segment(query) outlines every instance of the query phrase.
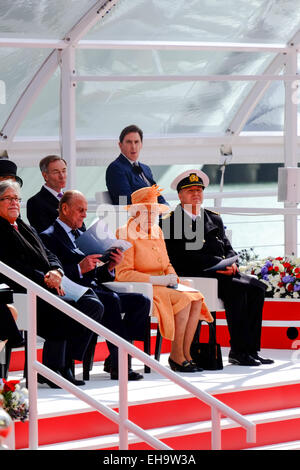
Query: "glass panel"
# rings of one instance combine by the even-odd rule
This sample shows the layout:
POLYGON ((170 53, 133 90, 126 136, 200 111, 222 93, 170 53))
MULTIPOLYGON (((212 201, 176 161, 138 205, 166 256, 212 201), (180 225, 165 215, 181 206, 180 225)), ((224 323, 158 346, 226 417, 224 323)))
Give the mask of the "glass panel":
POLYGON ((201 132, 208 133, 224 133, 229 122, 233 117, 241 101, 246 95, 252 85, 245 82, 111 82, 92 82, 80 83, 77 89, 77 136, 117 136, 121 129, 130 123, 136 123, 149 135, 196 134, 201 132))
POLYGON ((15 137, 57 137, 60 133, 59 129, 60 125, 60 107, 59 103, 60 87, 60 69, 58 68, 54 75, 50 78, 48 82, 42 90, 25 117, 15 137))
POLYGON ((1 93, 0 102, 0 126, 3 126, 9 114, 12 110, 17 101, 34 75, 50 52, 48 49, 27 49, 5 48, 0 48, 0 61, 2 65, 0 76, 1 93))
POLYGON ((23 0, 0 0, 0 25, 1 37, 31 38, 50 39, 61 39, 91 6, 91 0, 23 0))
POLYGON ((274 43, 287 42, 299 27, 300 13, 300 0, 270 0, 266 1, 250 0, 192 0, 121 0, 110 13, 89 32, 86 38, 91 39, 155 40, 186 41, 228 41, 249 42, 256 43, 261 42, 274 43))
POLYGON ((156 74, 179 75, 240 74, 255 74, 263 71, 268 63, 274 58, 274 54, 265 53, 229 52, 217 52, 212 53, 207 51, 189 51, 139 50, 76 50, 76 70, 78 74, 85 75, 97 75, 104 76, 111 75, 115 76, 122 75, 158 75, 156 74))
POLYGON ((284 84, 281 82, 273 82, 268 89, 255 108, 251 116, 248 120, 244 128, 244 131, 260 132, 275 131, 283 131, 284 121, 284 103, 285 97, 284 84))

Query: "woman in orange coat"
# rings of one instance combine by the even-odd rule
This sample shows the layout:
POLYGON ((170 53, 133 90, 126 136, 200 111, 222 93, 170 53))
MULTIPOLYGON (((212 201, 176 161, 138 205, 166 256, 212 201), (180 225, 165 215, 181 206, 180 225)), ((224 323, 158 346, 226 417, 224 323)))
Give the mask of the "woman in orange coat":
POLYGON ((203 295, 197 291, 185 292, 173 289, 178 282, 178 278, 168 256, 162 232, 157 223, 158 215, 169 210, 168 206, 157 203, 157 198, 160 192, 155 184, 154 186, 142 188, 131 194, 132 205, 128 207, 131 216, 126 225, 117 230, 117 237, 128 241, 133 245, 124 254, 123 260, 116 268, 116 280, 126 282, 145 282, 153 284, 153 315, 158 318, 160 331, 162 336, 172 341, 169 363, 172 370, 183 372, 194 372, 199 369, 192 360, 190 353, 190 348, 196 329, 199 320, 204 320, 211 323, 213 319, 205 304, 203 295))

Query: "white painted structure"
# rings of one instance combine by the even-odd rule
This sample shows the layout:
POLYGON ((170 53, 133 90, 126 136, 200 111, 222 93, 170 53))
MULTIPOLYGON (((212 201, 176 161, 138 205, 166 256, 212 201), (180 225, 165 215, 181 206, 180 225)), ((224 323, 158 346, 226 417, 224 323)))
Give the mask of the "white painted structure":
MULTIPOLYGON (((0 121, 0 150, 8 150, 10 157, 21 166, 36 166, 42 154, 60 152, 68 162, 69 171, 68 187, 76 187, 76 165, 106 165, 115 157, 117 138, 120 128, 137 119, 146 134, 142 160, 153 165, 192 164, 223 164, 223 150, 230 154, 229 163, 284 163, 285 167, 296 168, 299 160, 298 130, 298 52, 300 41, 300 2, 268 1, 268 10, 254 2, 213 1, 206 5, 198 0, 191 2, 173 1, 139 0, 101 0, 80 2, 69 0, 65 2, 33 2, 31 6, 24 5, 24 20, 19 11, 0 2, 0 50, 5 58, 3 82, 6 86, 6 95, 10 97, 10 73, 5 73, 5 62, 11 66, 9 51, 20 50, 26 63, 27 54, 42 54, 44 58, 35 70, 26 70, 28 83, 7 105, 0 121), (249 130, 247 123, 272 86, 280 81, 284 87, 283 127, 279 130, 249 130), (40 96, 58 71, 60 83, 58 101, 58 131, 49 136, 45 121, 45 134, 35 133, 35 126, 39 120, 40 96), (35 117, 32 122, 32 134, 28 135, 31 111, 35 117), (26 19, 25 10, 32 13, 32 24, 26 19), (13 21, 14 16, 24 29, 15 27, 13 21), (19 132, 27 118, 26 131, 19 132), (68 12, 73 19, 73 24, 68 24, 68 12), (53 25, 57 14, 57 26, 53 25), (141 108, 140 115, 135 114, 141 108)), ((297 253, 297 234, 298 202, 286 200, 282 212, 285 218, 285 254, 297 253)), ((43 109, 40 117, 41 125, 48 112, 43 109)), ((270 109, 263 117, 267 119, 272 112, 272 99, 270 109)), ((51 96, 46 104, 51 105, 51 96)), ((278 106, 275 96, 274 107, 278 106)))

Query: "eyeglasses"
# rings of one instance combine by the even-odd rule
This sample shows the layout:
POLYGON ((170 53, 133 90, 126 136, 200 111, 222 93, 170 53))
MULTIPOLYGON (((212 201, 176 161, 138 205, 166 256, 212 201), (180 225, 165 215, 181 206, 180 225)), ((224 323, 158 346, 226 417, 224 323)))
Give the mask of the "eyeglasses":
POLYGON ((21 203, 22 199, 18 197, 11 197, 7 196, 7 197, 0 198, 1 203, 3 201, 11 203, 12 202, 21 203))

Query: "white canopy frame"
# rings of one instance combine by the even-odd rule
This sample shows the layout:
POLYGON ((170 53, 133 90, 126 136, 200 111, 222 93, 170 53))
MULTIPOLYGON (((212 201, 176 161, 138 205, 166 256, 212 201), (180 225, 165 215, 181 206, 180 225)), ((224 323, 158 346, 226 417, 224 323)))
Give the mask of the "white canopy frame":
MULTIPOLYGON (((93 149, 100 149, 98 162, 105 163, 107 156, 107 148, 116 148, 116 142, 111 139, 89 139, 76 141, 76 125, 75 118, 76 104, 75 90, 78 81, 106 80, 169 81, 238 81, 256 81, 254 85, 230 124, 225 135, 182 136, 162 137, 149 138, 146 146, 145 161, 150 153, 152 163, 160 164, 164 153, 164 163, 181 163, 182 154, 181 150, 184 146, 186 163, 206 163, 209 156, 209 163, 219 163, 221 145, 232 145, 234 157, 237 149, 239 156, 239 162, 254 162, 253 154, 255 148, 258 162, 284 161, 286 167, 298 167, 297 103, 294 98, 299 77, 297 73, 297 57, 300 44, 300 32, 296 33, 287 44, 206 43, 202 42, 162 41, 102 41, 82 39, 87 32, 117 4, 120 0, 98 0, 65 36, 62 40, 47 40, 0 38, 0 47, 47 48, 51 47, 53 50, 33 78, 11 112, 0 133, 0 149, 15 150, 26 154, 26 148, 45 148, 45 144, 59 150, 68 163, 69 169, 69 187, 76 187, 75 171, 81 149, 91 148, 84 160, 87 165, 95 160, 93 149), (262 74, 254 75, 209 75, 195 76, 158 74, 149 76, 115 76, 101 77, 77 75, 74 67, 76 49, 178 50, 234 51, 259 52, 271 52, 276 54, 275 58, 262 74), (59 65, 61 69, 61 135, 59 141, 24 141, 15 138, 16 133, 29 109, 59 65), (279 80, 285 81, 285 124, 283 133, 255 134, 241 132, 251 113, 272 82, 279 80), (247 144, 251 146, 251 151, 244 150, 247 144), (284 74, 279 73, 284 66, 284 74)), ((297 253, 297 215, 285 215, 286 224, 285 241, 286 253, 297 253)), ((294 207, 298 205, 285 203, 285 207, 294 207)))

